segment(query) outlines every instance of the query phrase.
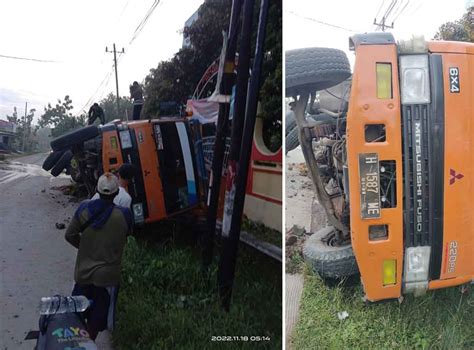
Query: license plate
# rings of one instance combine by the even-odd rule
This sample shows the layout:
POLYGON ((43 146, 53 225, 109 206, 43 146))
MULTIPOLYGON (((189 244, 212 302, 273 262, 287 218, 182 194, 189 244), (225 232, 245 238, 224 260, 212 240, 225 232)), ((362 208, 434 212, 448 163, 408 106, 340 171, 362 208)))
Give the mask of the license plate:
POLYGON ((380 218, 380 212, 381 208, 380 199, 380 183, 379 164, 378 153, 365 153, 363 154, 359 154, 359 166, 360 188, 361 217, 364 219, 380 218))
POLYGON ((120 137, 122 149, 125 149, 132 148, 132 143, 130 133, 129 129, 120 131, 120 137))

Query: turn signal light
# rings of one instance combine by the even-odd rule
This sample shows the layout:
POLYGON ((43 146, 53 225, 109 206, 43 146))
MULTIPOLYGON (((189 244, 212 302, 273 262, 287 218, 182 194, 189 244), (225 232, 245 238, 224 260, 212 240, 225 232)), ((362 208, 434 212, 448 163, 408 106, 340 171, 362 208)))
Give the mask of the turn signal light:
POLYGON ((392 68, 390 63, 376 63, 376 72, 377 98, 382 99, 392 99, 392 68))
POLYGON ((384 260, 383 265, 383 284, 384 286, 397 284, 396 283, 396 261, 395 259, 392 259, 388 260, 384 260))

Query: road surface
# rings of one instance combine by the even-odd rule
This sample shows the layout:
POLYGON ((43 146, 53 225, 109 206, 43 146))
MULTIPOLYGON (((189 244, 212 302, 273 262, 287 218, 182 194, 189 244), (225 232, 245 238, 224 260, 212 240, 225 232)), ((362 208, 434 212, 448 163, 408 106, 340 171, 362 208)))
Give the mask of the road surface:
MULTIPOLYGON (((33 349, 35 342, 23 340, 28 331, 38 329, 38 306, 40 298, 57 294, 66 295, 70 294, 73 284, 73 277, 76 249, 69 245, 64 239, 65 230, 57 230, 55 223, 68 223, 78 204, 73 198, 64 195, 54 187, 70 184, 69 178, 64 175, 54 178, 40 167, 47 154, 37 154, 0 162, 0 317, 0 350, 33 349)), ((98 338, 99 349, 110 349, 110 336, 106 332, 98 338)))

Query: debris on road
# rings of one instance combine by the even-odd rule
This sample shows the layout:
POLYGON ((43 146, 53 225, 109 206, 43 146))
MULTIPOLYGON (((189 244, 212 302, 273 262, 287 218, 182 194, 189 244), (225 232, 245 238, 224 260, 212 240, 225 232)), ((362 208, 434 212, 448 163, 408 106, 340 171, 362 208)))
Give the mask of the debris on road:
POLYGON ((286 245, 289 246, 290 246, 296 243, 297 241, 297 237, 295 235, 291 235, 287 238, 286 245))
POLYGON ((65 224, 63 223, 57 223, 55 224, 56 228, 60 230, 65 229, 65 224))

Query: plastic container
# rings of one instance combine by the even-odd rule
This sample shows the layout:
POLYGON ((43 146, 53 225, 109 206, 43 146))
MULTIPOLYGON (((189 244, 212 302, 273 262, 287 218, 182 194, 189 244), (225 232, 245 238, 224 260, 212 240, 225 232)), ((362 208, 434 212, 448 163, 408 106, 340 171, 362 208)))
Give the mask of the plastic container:
POLYGON ((51 297, 45 297, 41 298, 40 306, 39 307, 41 315, 46 315, 66 313, 73 312, 82 312, 86 310, 90 305, 89 300, 84 296, 55 296, 51 297))

